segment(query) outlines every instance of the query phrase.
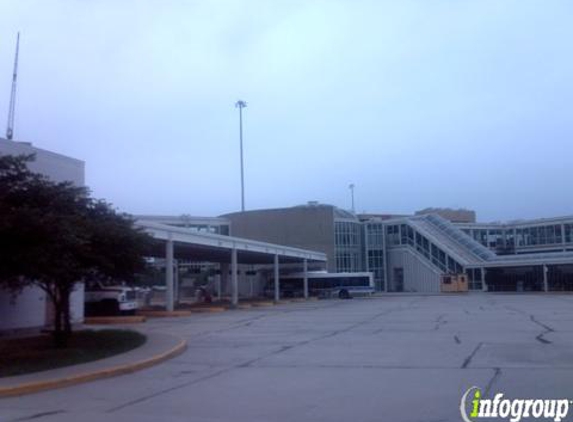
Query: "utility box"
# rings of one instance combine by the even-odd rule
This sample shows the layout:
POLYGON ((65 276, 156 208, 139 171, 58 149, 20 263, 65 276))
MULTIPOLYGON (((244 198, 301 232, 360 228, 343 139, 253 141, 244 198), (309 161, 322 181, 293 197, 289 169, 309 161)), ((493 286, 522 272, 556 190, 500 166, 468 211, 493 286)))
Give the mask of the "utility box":
POLYGON ((441 280, 441 292, 448 293, 453 293, 468 292, 468 280, 466 274, 443 274, 441 280))

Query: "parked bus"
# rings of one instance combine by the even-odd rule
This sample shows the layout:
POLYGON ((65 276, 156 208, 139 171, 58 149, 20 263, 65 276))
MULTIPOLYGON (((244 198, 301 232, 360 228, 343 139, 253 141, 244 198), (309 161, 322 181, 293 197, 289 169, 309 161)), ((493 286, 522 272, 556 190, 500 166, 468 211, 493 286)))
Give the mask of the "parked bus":
MULTIPOLYGON (((354 295, 369 295, 375 292, 373 272, 336 273, 318 272, 307 272, 309 296, 332 297, 338 297, 342 299, 346 299, 350 298, 354 295)), ((303 272, 280 276, 280 293, 281 297, 304 297, 303 282, 303 272)), ((271 298, 274 294, 274 282, 271 278, 265 289, 265 294, 271 298)))

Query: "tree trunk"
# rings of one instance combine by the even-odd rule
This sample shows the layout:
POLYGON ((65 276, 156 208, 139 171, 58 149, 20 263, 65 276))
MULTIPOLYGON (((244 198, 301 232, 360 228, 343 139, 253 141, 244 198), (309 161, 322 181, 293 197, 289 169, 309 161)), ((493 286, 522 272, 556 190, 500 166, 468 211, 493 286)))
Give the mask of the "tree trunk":
POLYGON ((70 338, 72 331, 71 325, 70 302, 70 292, 66 290, 66 291, 62 292, 63 298, 62 296, 63 310, 63 326, 66 338, 70 338))
POLYGON ((53 280, 43 280, 35 283, 46 292, 53 305, 54 311, 54 330, 53 334, 54 344, 56 348, 66 348, 70 337, 72 333, 70 306, 70 295, 74 288, 74 282, 65 283, 62 279, 55 283, 53 280))
POLYGON ((62 303, 59 298, 54 301, 54 333, 53 331, 54 344, 56 348, 65 348, 67 345, 67 341, 65 333, 62 329, 63 312, 62 303))
POLYGON ((54 331, 54 343, 56 348, 65 348, 68 346, 68 342, 71 335, 71 327, 69 306, 70 300, 70 293, 68 289, 55 287, 57 290, 53 296, 55 312, 54 331))

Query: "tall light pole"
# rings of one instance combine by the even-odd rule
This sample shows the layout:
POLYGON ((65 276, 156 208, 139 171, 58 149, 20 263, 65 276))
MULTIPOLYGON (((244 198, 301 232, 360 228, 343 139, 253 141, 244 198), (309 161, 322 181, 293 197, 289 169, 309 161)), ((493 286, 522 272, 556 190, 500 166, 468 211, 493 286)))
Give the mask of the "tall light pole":
POLYGON ((15 106, 16 100, 16 92, 17 76, 18 66, 19 44, 20 34, 18 31, 17 38, 15 56, 14 62, 13 75, 9 105, 7 126, 6 135, 6 140, 13 140, 14 130, 15 106))
POLYGON ((351 200, 352 208, 351 208, 353 213, 355 213, 355 206, 354 193, 354 189, 355 185, 353 183, 349 185, 349 188, 351 192, 351 200))
POLYGON ((239 124, 240 146, 240 160, 241 182, 241 211, 245 212, 245 206, 244 185, 244 173, 243 150, 243 134, 242 113, 242 109, 246 107, 247 103, 241 100, 239 100, 235 103, 235 107, 239 109, 239 124))

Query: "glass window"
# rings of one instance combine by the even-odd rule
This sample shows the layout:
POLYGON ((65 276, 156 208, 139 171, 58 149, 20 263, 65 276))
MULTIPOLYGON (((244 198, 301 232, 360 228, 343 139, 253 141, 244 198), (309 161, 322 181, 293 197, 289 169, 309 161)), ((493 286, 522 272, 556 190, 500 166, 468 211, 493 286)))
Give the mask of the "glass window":
POLYGON ((448 257, 448 271, 450 272, 454 272, 456 267, 455 268, 455 263, 454 259, 449 256, 448 257))
POLYGON ((550 244, 554 244, 555 242, 555 226, 553 225, 546 227, 546 243, 550 244))
POLYGON ((537 227, 531 227, 530 229, 529 227, 530 243, 528 244, 533 245, 537 245, 538 243, 538 234, 537 227))
POLYGON ((366 227, 367 233, 367 237, 368 247, 373 248, 383 248, 383 225, 378 223, 369 223, 366 227))
POLYGON ((479 269, 467 269, 466 273, 468 277, 468 288, 471 290, 482 290, 481 275, 481 270, 479 269))
POLYGON ((422 249, 423 247, 423 253, 428 259, 430 255, 430 246, 429 242, 427 238, 423 237, 423 244, 422 249))
POLYGON ((407 228, 408 232, 408 237, 407 235, 408 240, 408 244, 409 244, 412 246, 414 246, 414 231, 412 227, 408 226, 407 228))
POLYGON ((440 249, 439 252, 439 261, 442 268, 445 269, 446 267, 446 256, 445 252, 440 249))
POLYGON ((547 243, 546 236, 546 227, 544 226, 540 226, 542 227, 537 227, 537 239, 538 245, 543 245, 547 243))
POLYGON ((563 241, 562 226, 560 225, 554 225, 555 239, 554 243, 562 243, 563 241))
POLYGON ((524 245, 523 230, 524 229, 519 228, 517 229, 516 230, 516 245, 518 246, 522 246, 524 245))

